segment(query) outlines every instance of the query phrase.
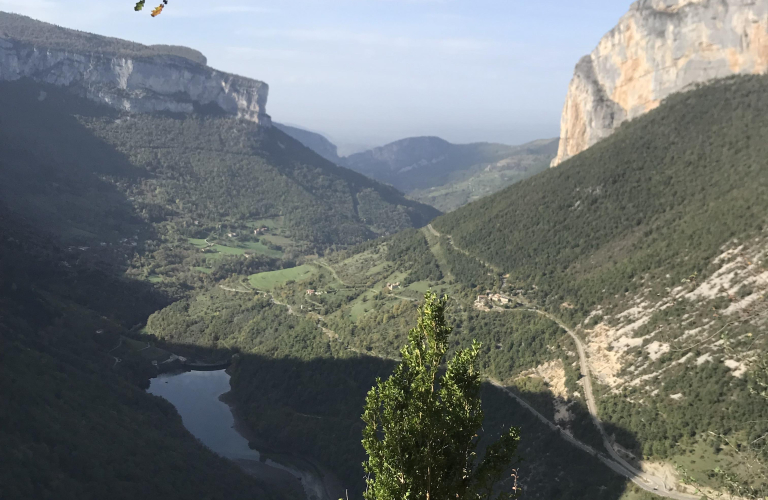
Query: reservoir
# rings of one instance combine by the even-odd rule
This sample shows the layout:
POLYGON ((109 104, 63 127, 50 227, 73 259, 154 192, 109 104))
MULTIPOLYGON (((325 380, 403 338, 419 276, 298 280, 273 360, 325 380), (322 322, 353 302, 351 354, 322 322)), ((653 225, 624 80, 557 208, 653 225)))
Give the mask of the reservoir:
POLYGON ((307 500, 329 500, 330 496, 324 483, 322 472, 310 462, 292 457, 280 457, 278 462, 273 459, 276 455, 267 458, 249 447, 249 442, 235 429, 235 420, 230 407, 218 398, 230 390, 230 376, 223 370, 216 371, 191 371, 174 374, 162 374, 150 381, 149 393, 163 397, 174 405, 181 416, 184 426, 207 447, 218 454, 236 462, 252 475, 282 490, 303 491, 307 500))

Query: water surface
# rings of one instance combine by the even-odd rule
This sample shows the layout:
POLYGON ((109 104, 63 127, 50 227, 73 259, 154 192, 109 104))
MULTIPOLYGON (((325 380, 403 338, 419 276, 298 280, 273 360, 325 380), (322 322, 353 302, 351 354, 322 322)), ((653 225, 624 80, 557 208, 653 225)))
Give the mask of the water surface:
POLYGON ((296 465, 287 457, 279 463, 270 459, 262 460, 259 452, 250 448, 248 440, 238 433, 235 427, 235 421, 230 407, 219 399, 221 395, 230 391, 230 376, 223 370, 216 371, 192 371, 175 374, 162 374, 150 381, 149 393, 163 397, 174 405, 182 418, 183 425, 206 446, 223 457, 234 460, 255 476, 265 479, 272 479, 285 485, 285 475, 293 481, 300 481, 300 492, 303 488, 307 500, 326 500, 330 498, 322 474, 312 466, 310 471, 296 465))
POLYGON ((235 430, 233 415, 228 405, 219 400, 220 396, 230 390, 229 375, 223 370, 217 371, 191 371, 178 374, 165 374, 151 380, 148 392, 165 398, 176 407, 186 428, 206 446, 221 456, 232 459, 242 459, 259 460, 260 456, 259 452, 249 448, 248 441, 235 430))

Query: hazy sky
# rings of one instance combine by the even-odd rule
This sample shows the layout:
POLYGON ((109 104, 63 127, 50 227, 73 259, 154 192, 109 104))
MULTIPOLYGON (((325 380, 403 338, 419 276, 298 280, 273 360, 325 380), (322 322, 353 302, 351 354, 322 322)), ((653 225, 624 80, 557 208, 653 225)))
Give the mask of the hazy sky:
POLYGON ((149 17, 149 8, 161 0, 147 0, 147 10, 136 14, 132 8, 135 0, 0 0, 0 10, 20 13, 67 27, 133 40, 145 44, 164 43, 190 46, 203 52, 212 67, 268 82, 270 89, 267 111, 275 120, 324 133, 344 149, 381 144, 407 136, 437 135, 454 142, 493 141, 515 144, 539 138, 558 136, 560 115, 573 68, 580 57, 587 54, 628 9, 630 0, 170 0, 165 12, 155 20, 149 17))

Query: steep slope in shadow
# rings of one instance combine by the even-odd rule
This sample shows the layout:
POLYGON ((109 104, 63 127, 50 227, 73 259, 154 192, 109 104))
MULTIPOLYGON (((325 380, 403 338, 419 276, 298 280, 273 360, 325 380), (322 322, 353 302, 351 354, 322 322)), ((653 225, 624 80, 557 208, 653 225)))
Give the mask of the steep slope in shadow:
POLYGON ((132 165, 126 156, 92 134, 77 117, 109 116, 112 120, 117 118, 117 113, 66 93, 55 87, 36 84, 30 81, 18 81, 0 85, 0 170, 0 197, 8 208, 33 221, 39 227, 65 238, 86 241, 98 238, 112 238, 149 229, 134 212, 134 208, 117 187, 115 181, 138 182, 147 172, 132 165))
MULTIPOLYGON (((394 366, 393 362, 365 356, 338 358, 327 357, 304 360, 295 357, 275 358, 247 354, 242 356, 232 368, 232 397, 238 415, 253 433, 254 448, 297 453, 312 457, 335 472, 350 491, 350 497, 361 497, 364 485, 361 463, 366 457, 360 441, 363 424, 360 418, 366 393, 375 383, 376 377, 389 375, 394 366)), ((483 385, 483 406, 486 413, 479 453, 506 428, 513 424, 522 428, 520 456, 524 460, 516 465, 525 491, 525 498, 546 499, 618 499, 628 490, 637 490, 626 479, 610 470, 596 458, 573 446, 501 391, 488 384, 483 385)), ((506 479, 500 487, 508 490, 514 483, 506 479)))
POLYGON ((63 266, 67 252, 56 244, 56 239, 40 232, 0 205, 0 351, 0 393, 4 394, 0 412, 0 479, 3 496, 10 498, 117 498, 183 499, 191 496, 241 498, 282 498, 281 494, 251 480, 230 463, 212 454, 198 443, 183 429, 182 423, 171 405, 145 394, 142 389, 153 368, 139 356, 115 358, 110 354, 128 332, 125 326, 143 322, 149 313, 166 303, 164 296, 153 291, 150 285, 114 277, 109 273, 77 265, 63 266))
POLYGON ((123 212, 130 211, 124 196, 148 219, 187 218, 215 225, 222 222, 244 223, 266 217, 283 216, 295 237, 321 247, 360 242, 381 233, 390 233, 407 227, 422 226, 440 213, 433 208, 407 199, 396 190, 329 162, 279 130, 223 115, 216 107, 200 107, 195 114, 124 114, 70 94, 67 90, 26 80, 2 83, 2 104, 0 174, 6 179, 0 193, 10 207, 45 222, 47 228, 63 233, 91 233, 111 229, 114 236, 130 234, 136 221, 126 220, 123 212), (86 213, 98 213, 103 220, 109 215, 114 219, 104 228, 91 228, 93 221, 83 220, 86 213))

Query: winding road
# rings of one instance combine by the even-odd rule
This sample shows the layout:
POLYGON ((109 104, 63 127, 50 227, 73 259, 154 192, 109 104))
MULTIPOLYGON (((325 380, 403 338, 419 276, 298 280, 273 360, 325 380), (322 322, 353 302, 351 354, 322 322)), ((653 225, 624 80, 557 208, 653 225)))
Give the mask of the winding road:
MULTIPOLYGON (((494 379, 489 379, 490 383, 503 391, 542 422, 553 430, 557 431, 564 440, 597 458, 613 471, 625 477, 642 489, 656 495, 677 500, 700 500, 700 496, 677 491, 667 485, 663 479, 638 469, 626 461, 615 449, 600 419, 592 385, 587 355, 583 342, 576 333, 554 315, 538 309, 522 299, 527 311, 531 311, 546 317, 563 328, 574 341, 578 350, 580 368, 583 376, 582 384, 589 413, 603 440, 603 444, 610 457, 580 441, 559 427, 540 413, 527 402, 494 379)), ((347 347, 360 354, 397 361, 401 361, 397 358, 347 347)), ((289 314, 299 315, 290 304, 280 302, 269 292, 273 304, 288 307, 289 314)), ((339 341, 338 335, 331 330, 320 325, 323 332, 332 340, 339 341)), ((438 238, 442 235, 429 224, 425 228, 438 238)), ((343 283, 331 266, 321 262, 322 266, 328 268, 339 281, 343 283)), ((456 247, 452 238, 448 237, 450 244, 458 251, 474 257, 467 252, 456 247)), ((242 293, 246 291, 220 286, 224 290, 242 293)), ((325 322, 321 315, 313 313, 321 323, 325 322)))
POLYGON ((679 500, 699 500, 701 496, 679 492, 668 486, 663 479, 638 469, 626 461, 615 449, 600 419, 591 381, 591 376, 585 347, 579 336, 555 316, 547 312, 529 306, 527 310, 540 314, 555 322, 568 333, 575 342, 580 362, 580 368, 583 376, 582 382, 588 409, 594 424, 601 434, 604 446, 612 459, 611 461, 606 457, 597 456, 609 467, 632 480, 635 484, 647 491, 653 492, 658 495, 679 500), (611 466, 608 461, 620 467, 623 471, 611 466))
MULTIPOLYGON (((604 448, 608 451, 610 458, 598 452, 588 445, 579 441, 566 432, 560 432, 561 437, 572 444, 595 456, 614 471, 626 477, 641 488, 657 495, 678 500, 699 500, 701 496, 679 492, 667 485, 663 479, 638 469, 626 461, 615 449, 599 417, 598 410, 591 381, 591 377, 586 350, 582 341, 576 333, 555 316, 547 312, 537 309, 522 299, 527 306, 527 310, 544 316, 556 323, 567 332, 576 344, 581 372, 583 376, 582 383, 588 409, 594 424, 602 436, 604 448)), ((560 431, 561 429, 542 415, 520 397, 513 393, 496 380, 488 379, 492 384, 503 390, 521 405, 530 411, 540 420, 551 428, 560 431)), ((434 229, 432 225, 428 223, 427 228, 433 235, 440 237, 441 233, 434 229)), ((458 248, 453 242, 452 238, 448 237, 450 244, 457 250, 470 255, 465 251, 458 248)))

